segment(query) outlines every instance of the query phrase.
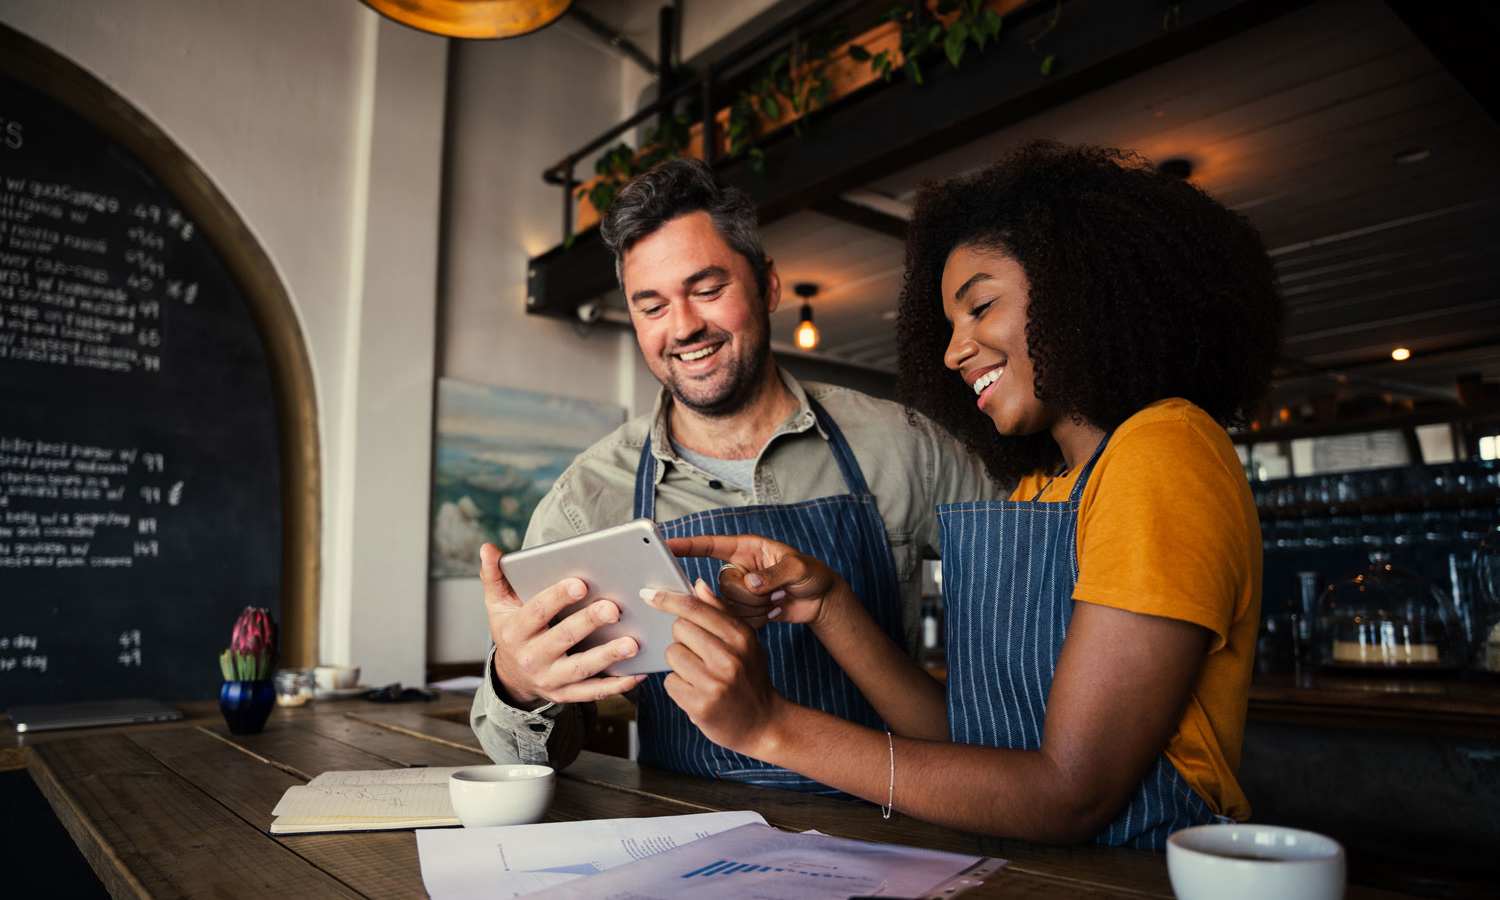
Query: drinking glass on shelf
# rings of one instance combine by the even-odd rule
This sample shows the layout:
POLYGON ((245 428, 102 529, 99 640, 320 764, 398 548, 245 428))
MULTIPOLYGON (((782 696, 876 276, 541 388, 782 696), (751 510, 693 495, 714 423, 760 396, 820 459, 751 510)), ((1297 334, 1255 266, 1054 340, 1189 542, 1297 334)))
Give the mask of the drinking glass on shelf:
POLYGON ((1490 528, 1482 537, 1471 556, 1470 577, 1475 590, 1473 596, 1471 660, 1473 669, 1500 677, 1500 525, 1490 528))
POLYGON ((1374 513, 1364 513, 1359 518, 1359 543, 1369 549, 1376 549, 1390 546, 1392 542, 1389 524, 1389 517, 1374 513))
POLYGON ((1353 547, 1359 545, 1360 541, 1359 532, 1359 519, 1351 516, 1335 516, 1330 519, 1330 543, 1336 547, 1353 547))
POLYGON ((1427 510, 1422 513, 1420 527, 1421 541, 1428 544, 1437 545, 1450 543, 1453 539, 1455 529, 1451 526, 1455 523, 1449 519, 1456 519, 1447 512, 1439 510, 1427 510))
POLYGON ((1330 544, 1329 520, 1324 517, 1313 517, 1302 520, 1301 545, 1304 549, 1313 550, 1326 549, 1330 544))
POLYGON ((1416 541, 1416 532, 1418 523, 1415 516, 1409 513, 1397 512, 1391 515, 1391 526, 1392 544, 1398 546, 1408 546, 1416 541))

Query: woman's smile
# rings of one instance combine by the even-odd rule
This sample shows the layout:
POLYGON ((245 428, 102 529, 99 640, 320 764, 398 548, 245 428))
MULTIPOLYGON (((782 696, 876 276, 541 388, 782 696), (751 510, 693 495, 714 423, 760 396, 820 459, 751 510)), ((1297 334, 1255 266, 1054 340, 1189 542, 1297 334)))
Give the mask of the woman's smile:
POLYGON ((991 393, 990 388, 998 382, 1004 373, 1004 366, 997 366, 984 370, 979 370, 970 385, 978 397, 977 404, 982 410, 985 403, 991 393))

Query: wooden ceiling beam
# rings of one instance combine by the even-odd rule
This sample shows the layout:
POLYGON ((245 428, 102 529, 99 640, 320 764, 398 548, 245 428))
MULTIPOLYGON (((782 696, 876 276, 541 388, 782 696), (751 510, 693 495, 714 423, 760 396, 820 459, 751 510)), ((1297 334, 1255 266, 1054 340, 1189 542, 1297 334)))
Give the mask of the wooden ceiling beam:
POLYGON ((869 208, 838 197, 834 197, 812 204, 809 208, 813 211, 830 217, 851 225, 895 238, 904 242, 907 224, 906 219, 869 208))

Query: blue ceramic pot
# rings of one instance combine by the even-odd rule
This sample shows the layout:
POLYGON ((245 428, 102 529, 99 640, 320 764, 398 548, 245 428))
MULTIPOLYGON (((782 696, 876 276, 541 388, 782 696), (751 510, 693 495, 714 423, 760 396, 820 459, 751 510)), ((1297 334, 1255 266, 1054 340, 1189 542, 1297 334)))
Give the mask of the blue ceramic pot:
POLYGON ((275 689, 273 679, 252 681, 223 681, 220 693, 219 704, 230 731, 235 734, 251 734, 260 732, 275 705, 275 689))

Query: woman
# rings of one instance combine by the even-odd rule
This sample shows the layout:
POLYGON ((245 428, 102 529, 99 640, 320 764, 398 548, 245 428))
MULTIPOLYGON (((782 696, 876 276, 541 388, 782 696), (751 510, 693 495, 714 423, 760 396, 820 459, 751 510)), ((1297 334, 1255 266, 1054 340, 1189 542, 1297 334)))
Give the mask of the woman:
POLYGON ((1050 842, 1094 841, 1160 849, 1175 828, 1249 814, 1236 779, 1260 601, 1261 541, 1249 485, 1224 426, 1246 419, 1268 387, 1284 315, 1271 265, 1253 227, 1202 192, 1119 151, 1035 142, 976 175, 922 187, 911 221, 899 329, 902 396, 979 451, 1001 483, 1020 481, 1009 502, 941 506, 949 678, 946 691, 881 634, 844 583, 820 562, 763 537, 693 538, 672 542, 678 554, 724 558, 720 601, 700 583, 696 596, 657 594, 651 602, 680 615, 665 688, 712 740, 874 801, 955 828, 1050 842), (807 624, 889 724, 887 735, 793 705, 769 687, 751 627, 766 619, 807 624))

